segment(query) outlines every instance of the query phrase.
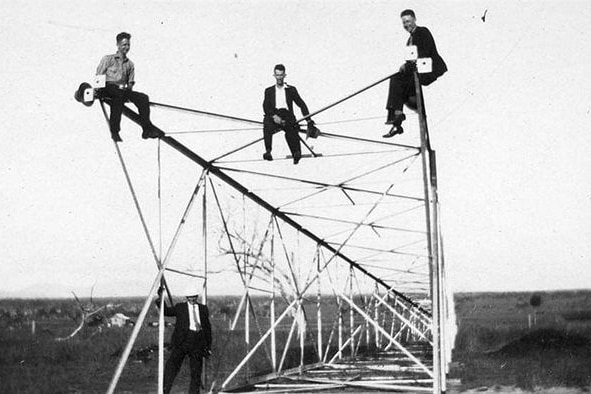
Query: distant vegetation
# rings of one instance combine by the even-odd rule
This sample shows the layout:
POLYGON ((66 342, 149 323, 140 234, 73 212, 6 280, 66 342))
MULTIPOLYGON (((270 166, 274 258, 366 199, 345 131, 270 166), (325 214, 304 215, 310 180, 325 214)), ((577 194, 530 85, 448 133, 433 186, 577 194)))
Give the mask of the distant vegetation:
POLYGON ((514 386, 527 390, 543 387, 574 387, 588 389, 591 383, 591 291, 560 291, 556 292, 520 293, 460 293, 455 296, 458 329, 454 359, 458 364, 451 375, 461 379, 464 388, 501 385, 514 386), (533 307, 536 311, 536 324, 529 327, 528 317, 533 307))
MULTIPOLYGON (((64 299, 14 300, 0 300, 0 392, 85 392, 103 393, 108 386, 118 360, 131 332, 131 327, 97 329, 97 325, 86 326, 74 337, 66 341, 55 340, 70 333, 78 326, 81 315, 79 305, 73 300, 64 299)), ((213 354, 205 366, 209 386, 216 379, 218 386, 222 377, 227 375, 246 353, 244 322, 242 314, 236 330, 229 332, 229 326, 241 299, 234 296, 210 297, 208 304, 213 327, 213 354)), ((142 329, 117 390, 138 393, 153 391, 157 381, 157 349, 158 331, 155 324, 158 320, 157 308, 152 306, 146 319, 146 326, 142 329)), ((108 313, 122 313, 136 320, 144 303, 144 298, 104 298, 93 301, 97 306, 109 304, 120 305, 108 313)), ((253 358, 246 369, 237 377, 238 381, 249 376, 272 372, 264 352, 259 352, 253 358)), ((269 327, 270 299, 253 297, 262 331, 269 327)), ((286 355, 285 368, 291 368, 299 365, 299 342, 295 338, 286 355)), ((285 341, 291 324, 286 322, 277 326, 277 342, 285 341)), ((188 370, 183 369, 179 377, 179 387, 188 386, 188 370)), ((251 318, 251 345, 259 338, 258 329, 251 318)), ((310 362, 316 353, 311 345, 307 343, 306 360, 310 362)), ((279 313, 287 306, 281 301, 276 301, 279 313)), ((316 335, 315 325, 311 325, 308 338, 316 335)), ((166 338, 169 338, 172 328, 167 326, 166 338)), ((331 328, 327 323, 326 338, 331 328)), ((174 318, 166 320, 174 323, 174 318)), ((90 300, 80 299, 84 303, 90 300)), ((325 308, 333 307, 327 304, 325 308)))
MULTIPOLYGON (((560 386, 587 388, 591 385, 591 291, 572 292, 537 292, 542 302, 536 308, 537 318, 536 325, 528 328, 528 315, 532 310, 532 293, 460 293, 455 296, 458 332, 450 377, 461 379, 461 390, 479 387, 514 386, 524 389, 560 386)), ((0 393, 41 392, 46 393, 69 392, 104 393, 132 327, 96 329, 97 325, 90 325, 70 340, 59 342, 54 339, 72 332, 81 317, 79 305, 72 299, 46 300, 0 300, 0 393)), ((246 352, 243 328, 229 333, 228 328, 239 302, 239 297, 211 297, 209 303, 214 329, 214 354, 206 364, 208 384, 221 378, 246 352)), ((157 379, 156 347, 158 330, 149 324, 158 321, 157 309, 152 306, 117 390, 138 393, 154 391, 157 379)), ((122 313, 136 320, 144 301, 140 298, 104 298, 93 301, 98 305, 119 305, 107 314, 122 313)), ((270 371, 264 355, 252 360, 242 377, 270 371)), ((269 299, 258 297, 255 301, 264 330, 269 318, 269 299)), ((294 346, 288 353, 287 365, 297 366, 299 350, 294 346)), ((188 368, 184 368, 179 377, 179 388, 188 383, 188 368)), ((278 338, 285 338, 289 331, 289 324, 278 327, 278 338)), ((253 325, 250 338, 258 338, 257 330, 253 325)), ((314 336, 314 325, 310 325, 309 339, 314 336)), ((171 331, 170 326, 167 330, 167 341, 171 331)), ((285 305, 278 305, 278 310, 282 311, 285 305)))

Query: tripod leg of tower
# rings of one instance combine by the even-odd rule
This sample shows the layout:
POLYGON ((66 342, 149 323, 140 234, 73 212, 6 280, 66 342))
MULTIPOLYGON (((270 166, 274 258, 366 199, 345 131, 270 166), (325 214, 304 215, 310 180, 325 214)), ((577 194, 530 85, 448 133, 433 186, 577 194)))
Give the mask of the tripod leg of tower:
POLYGON ((431 150, 423 95, 418 73, 415 69, 413 73, 417 100, 417 108, 419 120, 419 129, 421 144, 421 153, 423 164, 423 170, 426 217, 428 240, 432 310, 433 362, 434 379, 433 384, 433 393, 438 394, 446 391, 446 379, 445 372, 446 368, 444 324, 442 302, 443 297, 442 272, 439 243, 438 207, 435 162, 435 153, 431 150))

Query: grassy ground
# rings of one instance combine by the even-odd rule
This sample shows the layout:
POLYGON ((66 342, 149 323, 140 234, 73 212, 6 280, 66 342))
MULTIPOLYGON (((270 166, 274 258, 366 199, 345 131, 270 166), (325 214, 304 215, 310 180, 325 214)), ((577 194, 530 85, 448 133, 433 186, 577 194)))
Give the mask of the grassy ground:
MULTIPOLYGON (((71 339, 59 342, 54 339, 66 336, 76 328, 80 313, 76 304, 70 300, 0 300, 0 393, 82 393, 105 392, 133 327, 109 328, 87 327, 71 339), (35 334, 32 333, 32 321, 35 321, 35 334)), ((247 352, 244 329, 229 330, 230 319, 237 307, 239 299, 235 297, 220 297, 210 299, 209 308, 212 315, 213 355, 205 362, 206 387, 220 387, 223 377, 228 375, 247 352)), ((157 353, 158 329, 148 324, 158 320, 156 307, 150 309, 146 323, 142 329, 117 387, 118 392, 128 392, 139 393, 154 392, 157 384, 157 353)), ((272 368, 265 351, 262 347, 234 380, 233 384, 239 383, 249 377, 271 372, 272 368)), ((113 300, 96 301, 94 307, 110 303, 118 305, 116 310, 134 318, 140 313, 142 300, 138 299, 113 300)), ((296 330, 292 340, 292 345, 286 354, 284 367, 289 369, 299 364, 299 344, 296 330)), ((189 370, 187 361, 175 381, 175 389, 182 393, 189 385, 189 370)), ((306 343, 306 362, 317 361, 311 338, 317 334, 312 328, 306 343)), ((285 342, 292 324, 286 321, 277 327, 277 343, 285 342)), ((250 347, 261 337, 255 323, 251 320, 250 347)), ((268 316, 259 316, 263 333, 268 327, 268 316)), ((173 327, 166 327, 165 340, 170 337, 173 327)), ((279 302, 277 307, 280 312, 285 306, 279 302)), ((243 319, 236 327, 244 327, 243 319)), ((165 358, 169 355, 166 349, 165 358)))
POLYGON ((588 311, 591 306, 591 291, 557 292, 538 293, 542 303, 535 308, 530 304, 532 293, 477 293, 456 295, 456 308, 458 319, 458 332, 454 354, 455 367, 450 376, 461 379, 461 388, 465 391, 477 388, 512 387, 526 391, 541 390, 545 392, 559 388, 587 391, 591 384, 591 320, 587 319, 588 311))
MULTIPOLYGON (((456 295, 458 330, 453 366, 449 377, 461 381, 450 392, 531 392, 566 393, 587 391, 591 384, 591 307, 591 292, 539 293, 541 304, 535 308, 530 305, 532 293, 473 293, 456 295)), ((131 333, 132 327, 102 329, 89 327, 70 340, 56 343, 55 338, 69 334, 76 326, 77 306, 70 300, 0 300, 0 393, 83 393, 104 392, 108 386, 121 352, 131 333), (30 331, 35 320, 35 335, 30 331)), ((229 297, 209 301, 213 313, 214 339, 214 354, 205 364, 208 388, 215 381, 218 388, 222 379, 245 353, 244 331, 228 332, 229 319, 239 300, 229 297)), ((142 393, 155 391, 157 379, 157 360, 153 345, 157 343, 157 327, 144 327, 118 385, 118 392, 142 393)), ((269 371, 271 366, 261 350, 238 379, 269 371)), ((100 300, 120 305, 117 310, 136 317, 141 307, 141 299, 100 300)), ((188 365, 184 365, 174 387, 179 393, 187 389, 189 381, 188 365)), ((299 351, 295 342, 287 357, 288 367, 297 365, 299 351)), ((285 323, 279 327, 278 342, 287 336, 290 326, 285 323)), ((154 307, 148 317, 147 322, 158 320, 154 307)), ((308 347, 312 348, 314 333, 307 338, 308 347)), ((258 336, 254 327, 251 337, 251 345, 258 336)), ((167 330, 167 339, 171 331, 170 326, 167 330)))

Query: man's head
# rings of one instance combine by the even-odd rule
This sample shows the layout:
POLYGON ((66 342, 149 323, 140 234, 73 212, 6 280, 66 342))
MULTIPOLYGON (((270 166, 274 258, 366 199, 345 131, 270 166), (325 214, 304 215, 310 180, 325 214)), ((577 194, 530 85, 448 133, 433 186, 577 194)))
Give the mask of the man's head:
POLYGON ((129 52, 131 35, 130 34, 125 32, 120 32, 116 37, 117 44, 118 50, 121 54, 125 55, 129 52))
POLYGON ((187 295, 186 298, 189 303, 194 304, 198 303, 199 299, 199 294, 194 294, 190 295, 187 295))
POLYGON ((282 64, 276 64, 274 68, 274 76, 276 80, 276 84, 281 87, 284 83, 284 79, 286 75, 285 70, 285 66, 282 64))
POLYGON ((410 9, 407 9, 401 12, 400 16, 402 20, 403 28, 410 33, 413 32, 416 27, 416 17, 414 11, 410 9))

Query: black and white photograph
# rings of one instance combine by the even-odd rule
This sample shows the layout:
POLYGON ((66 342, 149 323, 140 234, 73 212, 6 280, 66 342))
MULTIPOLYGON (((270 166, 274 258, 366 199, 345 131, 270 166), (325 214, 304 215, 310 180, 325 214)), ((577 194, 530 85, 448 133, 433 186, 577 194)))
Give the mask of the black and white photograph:
POLYGON ((588 85, 591 62, 591 1, 474 0, 416 1, 366 0, 16 0, 0 5, 2 68, 0 172, 0 393, 444 393, 573 394, 591 391, 591 90, 588 85))

